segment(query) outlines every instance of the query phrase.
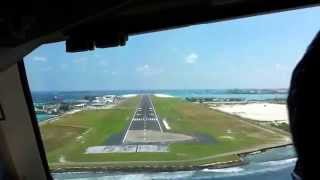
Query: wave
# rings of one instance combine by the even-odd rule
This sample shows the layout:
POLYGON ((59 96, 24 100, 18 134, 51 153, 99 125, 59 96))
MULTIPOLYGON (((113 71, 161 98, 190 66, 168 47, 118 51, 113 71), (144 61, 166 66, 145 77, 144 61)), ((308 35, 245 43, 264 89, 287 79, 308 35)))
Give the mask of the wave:
POLYGON ((229 168, 226 170, 222 169, 219 171, 214 171, 210 170, 210 172, 214 172, 214 173, 209 175, 209 176, 217 178, 224 178, 240 176, 256 175, 261 174, 270 173, 282 170, 286 168, 294 167, 294 163, 295 163, 297 159, 295 158, 290 158, 292 159, 288 159, 276 161, 270 161, 259 163, 253 163, 246 166, 243 166, 243 168, 231 170, 228 170, 229 168))
POLYGON ((151 179, 189 179, 194 175, 195 171, 179 171, 175 172, 165 172, 155 173, 151 174, 152 175, 148 177, 151 177, 151 179))
POLYGON ((189 179, 194 173, 194 171, 180 171, 176 172, 170 172, 150 173, 143 173, 125 174, 127 173, 119 174, 112 174, 112 173, 107 175, 106 173, 94 173, 90 172, 84 173, 79 173, 75 172, 69 173, 53 173, 54 179, 57 180, 68 179, 72 179, 76 178, 76 180, 87 180, 91 179, 100 180, 147 180, 156 179, 160 180, 165 179, 189 179), (82 177, 79 177, 79 174, 82 174, 82 177), (76 176, 72 176, 73 173, 76 176))
POLYGON ((252 174, 256 177, 264 176, 267 172, 269 174, 274 172, 283 170, 287 168, 293 167, 296 160, 296 158, 287 159, 276 161, 269 161, 261 163, 254 163, 240 167, 235 167, 219 169, 205 169, 198 171, 184 171, 170 172, 148 173, 133 173, 135 174, 119 173, 112 174, 104 173, 83 173, 82 177, 76 176, 72 176, 68 173, 64 173, 59 175, 57 174, 53 177, 58 180, 67 179, 73 179, 76 177, 77 180, 87 180, 91 179, 102 180, 113 180, 117 179, 122 180, 150 180, 179 179, 221 179, 237 177, 247 177, 249 178, 252 174))
POLYGON ((240 167, 233 167, 231 168, 215 169, 204 169, 201 171, 205 172, 209 172, 224 173, 232 173, 244 171, 244 169, 240 167))
POLYGON ((275 161, 269 161, 258 163, 261 165, 271 166, 282 165, 294 163, 297 161, 297 158, 292 158, 288 159, 275 161))
POLYGON ((266 175, 264 174, 272 174, 275 172, 281 172, 289 174, 295 163, 298 158, 291 158, 289 159, 280 160, 274 161, 270 161, 255 163, 254 162, 240 167, 234 167, 218 169, 205 169, 197 171, 188 171, 166 172, 162 172, 154 173, 150 172, 140 173, 121 173, 91 172, 81 172, 53 173, 54 179, 60 180, 65 179, 69 179, 86 180, 90 179, 103 180, 109 180, 118 179, 122 180, 133 179, 149 180, 154 179, 154 180, 173 179, 222 179, 236 177, 261 177, 266 175))

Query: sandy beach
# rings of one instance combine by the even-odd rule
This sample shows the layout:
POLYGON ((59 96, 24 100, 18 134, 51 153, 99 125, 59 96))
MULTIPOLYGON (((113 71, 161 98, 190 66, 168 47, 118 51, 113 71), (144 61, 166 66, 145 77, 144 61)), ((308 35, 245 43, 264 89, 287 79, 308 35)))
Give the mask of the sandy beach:
POLYGON ((210 109, 215 109, 220 111, 235 115, 245 118, 260 121, 274 121, 287 122, 288 124, 288 119, 287 108, 285 104, 263 103, 249 103, 247 104, 229 104, 219 105, 213 106, 215 105, 210 105, 210 109))
POLYGON ((130 98, 138 96, 138 94, 124 94, 126 95, 122 95, 119 97, 126 98, 130 98))
POLYGON ((158 93, 156 94, 152 94, 156 97, 165 98, 172 98, 175 97, 167 94, 162 94, 158 93))

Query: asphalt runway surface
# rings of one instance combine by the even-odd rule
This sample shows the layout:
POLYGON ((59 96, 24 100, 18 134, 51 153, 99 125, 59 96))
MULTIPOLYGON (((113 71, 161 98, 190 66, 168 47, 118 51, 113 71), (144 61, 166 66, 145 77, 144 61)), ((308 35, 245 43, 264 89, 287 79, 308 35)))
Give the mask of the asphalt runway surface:
POLYGON ((159 122, 159 120, 156 113, 150 97, 147 95, 143 95, 141 99, 141 101, 132 119, 132 122, 128 130, 149 130, 162 131, 162 128, 159 122))
POLYGON ((140 102, 137 106, 133 116, 131 117, 130 122, 127 128, 118 134, 114 134, 107 140, 106 145, 108 146, 93 147, 89 150, 93 153, 124 152, 128 152, 127 148, 132 145, 136 145, 138 150, 135 152, 168 152, 168 144, 173 142, 180 141, 192 141, 195 139, 193 137, 186 135, 174 133, 166 131, 162 122, 159 118, 157 114, 151 99, 150 95, 142 95, 140 101, 140 102))
POLYGON ((134 130, 140 130, 145 131, 150 130, 163 132, 163 130, 158 117, 154 108, 154 106, 151 99, 149 95, 142 95, 141 100, 132 118, 126 133, 124 137, 123 136, 123 141, 124 143, 126 139, 129 131, 134 130))

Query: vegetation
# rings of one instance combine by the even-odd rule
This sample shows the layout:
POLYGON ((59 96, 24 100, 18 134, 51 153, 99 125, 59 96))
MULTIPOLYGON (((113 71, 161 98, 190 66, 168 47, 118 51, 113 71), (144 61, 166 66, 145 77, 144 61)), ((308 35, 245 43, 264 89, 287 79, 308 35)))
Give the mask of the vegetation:
POLYGON ((210 109, 204 104, 194 104, 181 99, 171 98, 155 98, 154 96, 153 100, 158 114, 161 118, 165 118, 172 129, 170 130, 175 132, 193 135, 203 135, 211 137, 216 142, 209 144, 204 143, 182 144, 175 144, 171 145, 172 152, 176 152, 178 154, 184 154, 185 158, 195 158, 201 156, 207 156, 230 152, 233 151, 239 151, 252 148, 277 144, 283 141, 284 137, 283 135, 276 133, 268 129, 265 129, 249 122, 238 117, 210 109))
POLYGON ((93 110, 85 111, 62 117, 59 120, 41 125, 41 131, 49 162, 59 162, 62 158, 66 161, 79 161, 83 160, 88 161, 92 158, 84 154, 87 147, 100 145, 104 145, 109 137, 115 133, 119 133, 126 127, 129 122, 129 120, 132 115, 139 100, 138 98, 133 98, 125 102, 121 103, 115 108, 103 110, 93 110))
POLYGON ((281 123, 272 123, 271 126, 282 129, 283 130, 287 132, 290 132, 290 128, 288 123, 283 122, 281 123))
POLYGON ((85 154, 86 147, 104 145, 109 137, 113 135, 121 132, 127 127, 137 105, 139 101, 138 97, 127 99, 112 109, 83 111, 72 115, 67 115, 55 121, 41 125, 41 130, 47 153, 49 163, 52 168, 73 166, 82 167, 88 167, 98 165, 110 166, 157 165, 191 165, 234 160, 239 160, 235 154, 243 150, 258 147, 271 146, 282 141, 284 136, 269 130, 260 127, 234 116, 228 115, 224 113, 209 109, 205 104, 197 104, 189 102, 185 100, 173 98, 162 98, 152 97, 157 112, 161 119, 165 119, 171 128, 169 131, 191 135, 195 137, 202 137, 206 140, 190 142, 171 144, 169 147, 170 152, 162 153, 118 153, 96 154, 85 154))

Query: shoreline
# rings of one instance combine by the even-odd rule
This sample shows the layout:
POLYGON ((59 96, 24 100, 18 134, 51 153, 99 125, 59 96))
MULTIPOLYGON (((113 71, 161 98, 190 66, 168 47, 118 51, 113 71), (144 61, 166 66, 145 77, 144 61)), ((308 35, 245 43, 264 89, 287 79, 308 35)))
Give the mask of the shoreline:
POLYGON ((197 165, 179 165, 175 166, 165 165, 140 165, 123 167, 112 166, 108 167, 104 166, 96 167, 77 167, 61 168, 51 169, 51 173, 58 173, 79 172, 77 173, 86 172, 138 172, 164 172, 185 171, 197 170, 208 169, 219 169, 235 167, 241 166, 246 164, 248 163, 244 161, 240 159, 240 160, 229 161, 225 162, 218 162, 209 164, 197 165))
MULTIPOLYGON (((76 162, 54 163, 50 164, 54 167, 50 171, 54 173, 71 172, 80 172, 91 171, 95 172, 108 171, 112 172, 116 171, 131 172, 139 172, 143 171, 152 172, 159 172, 182 171, 192 170, 211 169, 218 169, 235 167, 239 167, 248 163, 248 162, 243 159, 248 155, 262 153, 268 150, 288 146, 293 144, 288 141, 279 141, 277 142, 271 143, 241 150, 237 151, 222 153, 215 155, 211 155, 203 157, 196 159, 187 160, 165 161, 151 161, 147 162, 141 161, 122 161, 90 162, 76 162), (216 158, 230 155, 237 156, 238 158, 235 157, 234 160, 228 161, 223 161, 211 163, 216 158)), ((38 122, 40 126, 47 123, 51 123, 58 120, 62 117, 73 114, 72 111, 69 111, 55 117, 50 118, 46 120, 38 122)), ((96 110, 90 108, 86 108, 73 113, 76 113, 88 110, 96 110)), ((109 109, 110 105, 106 107, 103 107, 103 109, 109 109)), ((229 113, 223 112, 227 114, 229 113)))
POLYGON ((57 115, 53 117, 51 117, 47 119, 40 121, 36 122, 40 125, 39 126, 49 123, 53 122, 56 120, 57 120, 65 114, 61 114, 63 115, 57 115))
POLYGON ((79 173, 84 172, 137 172, 162 172, 185 171, 197 170, 210 169, 220 169, 236 167, 240 167, 249 163, 249 162, 244 160, 244 158, 250 155, 263 153, 269 150, 285 147, 294 145, 291 143, 280 144, 275 146, 269 147, 264 147, 233 154, 238 156, 240 160, 225 161, 196 165, 165 165, 167 164, 161 165, 129 165, 125 167, 114 166, 110 165, 99 165, 99 167, 88 167, 90 166, 84 167, 79 166, 67 167, 58 167, 50 169, 52 173, 62 173, 75 172, 79 173))

